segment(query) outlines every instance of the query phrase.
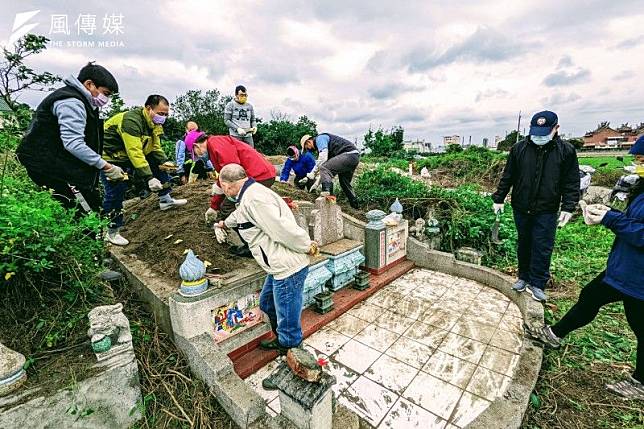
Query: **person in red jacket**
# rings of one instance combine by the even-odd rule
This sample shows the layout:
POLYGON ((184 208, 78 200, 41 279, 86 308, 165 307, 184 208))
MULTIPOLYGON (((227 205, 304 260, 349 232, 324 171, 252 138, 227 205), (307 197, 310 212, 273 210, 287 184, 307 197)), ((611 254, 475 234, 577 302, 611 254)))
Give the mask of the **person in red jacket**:
MULTIPOLYGON (((249 145, 230 136, 208 136, 204 134, 195 140, 193 150, 197 157, 207 156, 218 173, 225 166, 229 164, 238 164, 242 166, 250 178, 269 188, 274 184, 276 177, 276 169, 262 154, 249 145)), ((211 204, 205 216, 207 222, 212 218, 216 220, 223 220, 235 210, 235 201, 226 197, 220 187, 219 181, 213 185, 211 204)), ((234 254, 240 256, 250 256, 249 248, 245 245, 233 249, 234 254)))

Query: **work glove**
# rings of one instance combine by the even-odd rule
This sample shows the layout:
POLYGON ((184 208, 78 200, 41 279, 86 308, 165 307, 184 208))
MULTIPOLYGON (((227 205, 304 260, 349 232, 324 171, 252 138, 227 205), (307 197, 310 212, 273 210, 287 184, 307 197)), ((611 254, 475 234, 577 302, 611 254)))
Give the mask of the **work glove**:
POLYGON ((253 128, 249 128, 248 132, 249 132, 254 135, 257 131, 257 127, 251 127, 253 128))
POLYGON ((593 225, 600 224, 607 212, 611 210, 610 208, 604 205, 600 204, 592 204, 594 205, 589 205, 585 207, 584 214, 584 220, 587 225, 593 225))
POLYGON ((319 246, 317 242, 315 241, 311 241, 309 249, 307 253, 307 254, 311 256, 315 256, 319 255, 319 246))
POLYGON ((245 136, 246 132, 243 128, 239 127, 236 130, 237 134, 241 136, 245 136))
POLYGON ((105 177, 106 175, 107 180, 112 181, 121 181, 125 179, 126 177, 123 170, 119 166, 113 165, 112 165, 110 169, 104 171, 105 177))
POLYGON ((219 212, 211 207, 209 207, 205 214, 205 220, 207 224, 211 218, 215 220, 219 212))
POLYGON ((312 171, 311 171, 303 178, 298 181, 299 184, 304 185, 308 183, 310 181, 308 180, 313 180, 315 177, 315 173, 312 171))
POLYGON ((214 227, 215 237, 218 243, 222 244, 226 242, 227 240, 227 233, 224 228, 223 228, 217 224, 214 227))
POLYGON ((211 196, 219 195, 223 195, 224 193, 222 189, 216 184, 218 183, 213 183, 212 187, 211 188, 211 196))
POLYGON ((318 175, 315 181, 312 185, 309 190, 310 193, 313 193, 319 190, 320 186, 320 184, 321 176, 318 175))
POLYGON ((150 190, 151 191, 155 192, 160 191, 164 188, 161 182, 156 178, 153 178, 148 181, 148 186, 150 190))
POLYGON ((559 228, 563 227, 570 221, 572 217, 572 213, 564 211, 561 211, 558 221, 558 226, 559 228))
POLYGON ((167 173, 172 173, 176 172, 177 168, 177 165, 170 161, 167 161, 162 164, 159 165, 159 170, 160 170, 167 173))
POLYGON ((504 203, 493 203, 493 210, 494 214, 496 214, 503 213, 504 209, 504 203))

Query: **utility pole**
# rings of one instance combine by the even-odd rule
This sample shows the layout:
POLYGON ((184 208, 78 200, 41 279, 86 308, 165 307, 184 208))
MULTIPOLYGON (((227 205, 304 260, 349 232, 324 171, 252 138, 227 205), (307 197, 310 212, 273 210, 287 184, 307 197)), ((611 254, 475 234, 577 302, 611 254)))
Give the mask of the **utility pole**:
POLYGON ((521 111, 519 111, 518 117, 517 134, 515 144, 518 143, 519 139, 520 130, 521 118, 521 111))

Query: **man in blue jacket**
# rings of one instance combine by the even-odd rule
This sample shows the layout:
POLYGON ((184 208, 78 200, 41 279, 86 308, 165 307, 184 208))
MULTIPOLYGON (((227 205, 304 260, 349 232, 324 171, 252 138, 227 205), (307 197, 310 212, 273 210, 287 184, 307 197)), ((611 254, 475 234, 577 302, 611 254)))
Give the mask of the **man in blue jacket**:
POLYGON ((630 153, 635 155, 637 174, 641 177, 629 196, 629 203, 624 213, 614 210, 602 205, 595 205, 584 207, 584 220, 589 225, 601 224, 615 233, 616 237, 609 255, 606 269, 582 289, 578 301, 564 316, 559 322, 551 326, 546 325, 540 328, 526 327, 529 335, 551 348, 559 348, 562 340, 568 333, 590 323, 596 316, 600 308, 609 303, 622 301, 629 326, 634 332, 638 342, 636 364, 633 375, 626 379, 606 386, 608 390, 630 400, 644 400, 644 171, 644 135, 637 140, 630 153))
POLYGON ((282 169, 280 177, 280 182, 287 182, 292 169, 295 174, 295 182, 296 187, 310 191, 315 181, 306 181, 306 183, 300 183, 314 168, 316 163, 315 159, 311 152, 305 152, 301 154, 296 146, 289 146, 287 150, 287 155, 288 157, 282 169))

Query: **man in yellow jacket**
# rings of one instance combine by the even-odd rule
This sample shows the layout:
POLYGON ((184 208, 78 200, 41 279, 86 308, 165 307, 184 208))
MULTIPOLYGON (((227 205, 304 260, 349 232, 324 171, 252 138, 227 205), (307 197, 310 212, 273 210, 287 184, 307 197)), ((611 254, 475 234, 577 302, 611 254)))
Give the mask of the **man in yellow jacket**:
MULTIPOLYGON (((149 190, 158 194, 160 210, 165 210, 187 204, 187 199, 173 199, 170 194, 171 190, 170 183, 171 178, 168 172, 175 168, 173 163, 169 161, 161 146, 160 138, 163 133, 162 125, 169 114, 169 101, 161 95, 150 95, 147 99, 144 107, 117 114, 106 121, 104 127, 103 158, 120 167, 128 174, 133 174, 136 181, 147 184, 149 190)), ((106 240, 113 244, 123 246, 129 244, 128 240, 121 236, 119 232, 123 224, 122 209, 128 182, 109 181, 105 174, 101 174, 101 180, 105 189, 102 212, 110 218, 106 240)))

